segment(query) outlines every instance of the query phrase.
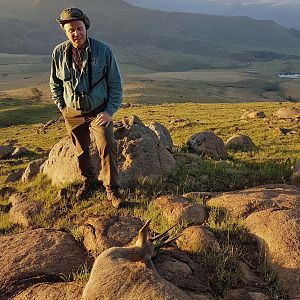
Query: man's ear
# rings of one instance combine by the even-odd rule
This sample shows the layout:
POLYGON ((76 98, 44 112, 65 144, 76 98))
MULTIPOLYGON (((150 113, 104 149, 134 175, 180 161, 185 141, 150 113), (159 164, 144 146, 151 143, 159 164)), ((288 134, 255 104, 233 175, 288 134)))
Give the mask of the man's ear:
POLYGON ((63 31, 65 31, 64 26, 65 25, 60 23, 60 26, 63 31))

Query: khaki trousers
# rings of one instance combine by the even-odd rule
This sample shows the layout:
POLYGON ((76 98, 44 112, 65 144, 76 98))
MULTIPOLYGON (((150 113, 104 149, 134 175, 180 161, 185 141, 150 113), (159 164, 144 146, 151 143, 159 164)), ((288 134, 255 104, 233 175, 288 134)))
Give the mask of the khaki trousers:
POLYGON ((73 144, 75 145, 81 174, 86 180, 91 180, 95 179, 94 169, 91 160, 89 152, 90 138, 90 130, 92 130, 96 143, 100 158, 101 170, 99 179, 103 181, 103 185, 107 188, 115 188, 119 187, 119 178, 117 162, 117 147, 113 132, 113 128, 112 121, 108 127, 102 126, 97 126, 95 122, 97 114, 98 114, 105 109, 100 107, 88 113, 86 113, 67 107, 65 107, 62 112, 65 122, 67 130, 72 139, 73 144))

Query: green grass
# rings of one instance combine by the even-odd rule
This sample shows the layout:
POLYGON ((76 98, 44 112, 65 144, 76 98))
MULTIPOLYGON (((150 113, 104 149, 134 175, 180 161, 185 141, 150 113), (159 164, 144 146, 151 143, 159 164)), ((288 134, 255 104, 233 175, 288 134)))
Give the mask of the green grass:
POLYGON ((91 267, 90 267, 86 264, 82 265, 76 270, 78 271, 72 272, 73 273, 67 275, 65 274, 61 274, 60 277, 64 282, 70 282, 74 281, 81 282, 86 282, 89 278, 91 271, 91 267))
POLYGON ((47 122, 53 115, 57 114, 57 109, 54 105, 48 104, 31 104, 33 105, 28 104, 28 105, 13 106, 8 108, 1 109, 0 114, 0 128, 11 126, 23 125, 24 124, 29 125, 38 123, 43 122, 47 122))

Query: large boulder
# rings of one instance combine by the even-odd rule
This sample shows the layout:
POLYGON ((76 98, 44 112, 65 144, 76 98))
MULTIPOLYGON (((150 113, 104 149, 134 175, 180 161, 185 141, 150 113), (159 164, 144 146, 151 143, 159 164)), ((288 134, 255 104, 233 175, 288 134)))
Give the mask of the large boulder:
POLYGON ((228 156, 223 140, 217 136, 212 132, 212 131, 208 130, 193 135, 189 139, 187 143, 188 148, 198 154, 207 154, 211 156, 216 159, 218 159, 227 158, 228 156))
POLYGON ((207 218, 207 213, 204 207, 194 204, 187 199, 181 196, 169 195, 164 195, 157 198, 153 203, 154 207, 160 210, 163 215, 167 220, 170 225, 177 223, 184 222, 196 224, 202 224, 207 218))
POLYGON ((78 282, 71 282, 49 283, 44 283, 36 284, 30 287, 13 298, 13 300, 81 300, 83 290, 85 283, 80 281, 78 282))
MULTIPOLYGON (((120 175, 120 180, 122 185, 127 186, 134 184, 140 177, 156 178, 169 172, 174 168, 176 164, 174 158, 159 140, 154 132, 147 127, 135 116, 121 119, 122 121, 115 123, 114 130, 118 148, 118 160, 120 175)), ((75 153, 75 149, 69 138, 64 138, 51 149, 49 157, 43 168, 43 173, 49 177, 54 185, 61 185, 69 182, 73 182, 82 179, 80 173, 75 153)), ((100 171, 99 160, 95 144, 92 141, 90 150, 92 158, 92 162, 94 166, 95 176, 99 176, 100 171)))
POLYGON ((21 290, 33 283, 52 280, 58 280, 62 274, 67 276, 78 270, 80 266, 86 263, 87 257, 85 253, 70 234, 52 229, 37 229, 28 232, 6 236, 0 236, 0 266, 1 270, 0 277, 0 294, 6 299, 21 290))
MULTIPOLYGON (((72 142, 71 137, 65 137, 58 142, 58 143, 54 145, 49 154, 48 158, 43 166, 42 172, 50 178, 53 185, 61 186, 65 184, 83 180, 83 178, 81 175, 77 159, 75 147, 72 142)), ((95 174, 99 175, 100 171, 99 164, 99 158, 98 154, 94 140, 92 141, 90 148, 90 154, 95 174)))
POLYGON ((282 107, 276 111, 273 115, 279 118, 288 119, 296 119, 300 118, 300 110, 299 108, 291 107, 282 107))
POLYGON ((247 189, 242 191, 226 193, 212 199, 206 203, 210 206, 217 206, 222 208, 230 217, 241 217, 245 219, 245 224, 250 233, 254 235, 264 249, 268 259, 287 289, 291 298, 295 298, 300 297, 300 225, 299 221, 300 217, 300 189, 294 186, 284 185, 268 185, 247 189))
POLYGON ((131 116, 127 118, 123 118, 122 121, 117 123, 115 127, 115 134, 118 144, 120 177, 121 183, 126 186, 132 184, 140 177, 157 178, 170 172, 175 168, 176 162, 171 154, 159 140, 155 133, 147 127, 135 116, 131 116))
POLYGON ((94 255, 96 256, 105 250, 109 248, 118 246, 119 247, 123 246, 131 242, 134 237, 137 236, 139 230, 142 226, 142 222, 138 219, 129 217, 112 216, 108 217, 90 218, 85 224, 80 227, 80 231, 83 237, 83 243, 86 249, 94 255))

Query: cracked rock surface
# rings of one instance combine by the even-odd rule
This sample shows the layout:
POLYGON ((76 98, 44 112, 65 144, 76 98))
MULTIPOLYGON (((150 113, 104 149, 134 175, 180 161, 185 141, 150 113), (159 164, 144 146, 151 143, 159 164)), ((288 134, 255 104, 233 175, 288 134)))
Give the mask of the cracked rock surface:
POLYGON ((268 259, 289 292, 291 298, 295 298, 300 297, 300 198, 300 189, 294 186, 288 185, 266 185, 235 192, 225 193, 208 201, 208 206, 217 206, 223 209, 226 214, 232 217, 241 217, 245 219, 245 225, 249 232, 254 235, 264 249, 268 259))

